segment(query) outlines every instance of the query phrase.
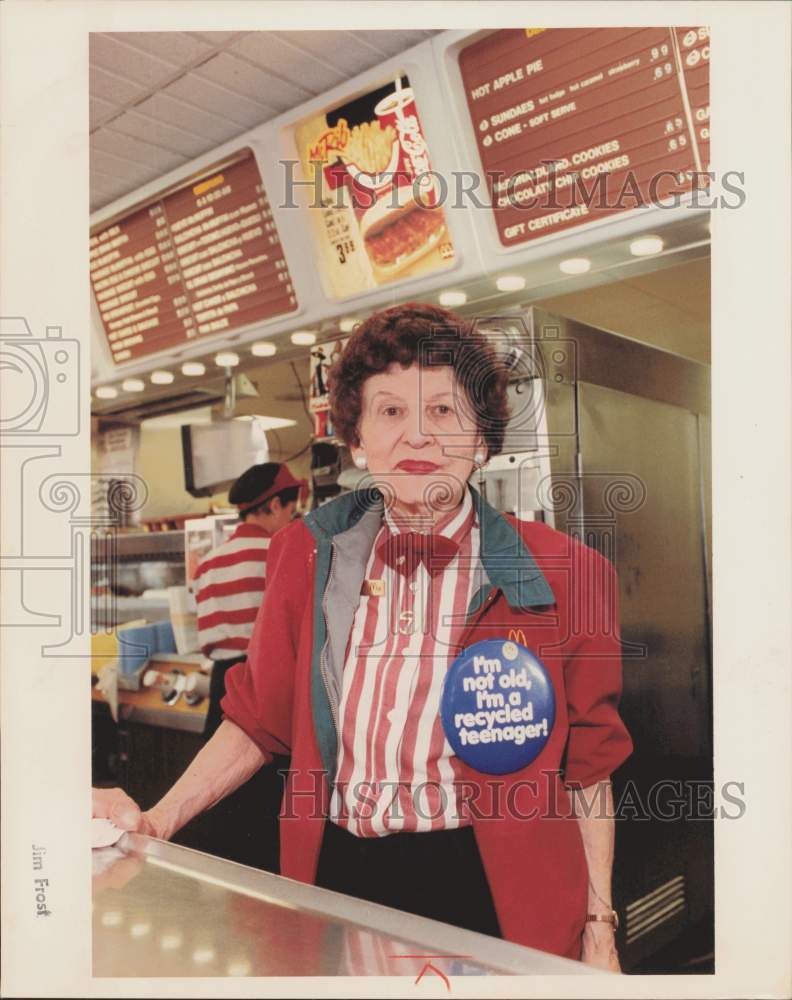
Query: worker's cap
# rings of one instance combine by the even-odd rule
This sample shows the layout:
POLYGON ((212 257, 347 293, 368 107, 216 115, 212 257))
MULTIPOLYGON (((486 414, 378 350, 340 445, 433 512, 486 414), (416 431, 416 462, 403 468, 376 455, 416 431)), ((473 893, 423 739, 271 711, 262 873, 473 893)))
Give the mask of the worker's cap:
POLYGON ((238 478, 229 491, 229 501, 238 507, 241 512, 260 506, 280 492, 291 487, 297 487, 303 500, 307 494, 307 483, 305 479, 298 480, 292 474, 287 465, 276 463, 261 463, 250 468, 238 478))

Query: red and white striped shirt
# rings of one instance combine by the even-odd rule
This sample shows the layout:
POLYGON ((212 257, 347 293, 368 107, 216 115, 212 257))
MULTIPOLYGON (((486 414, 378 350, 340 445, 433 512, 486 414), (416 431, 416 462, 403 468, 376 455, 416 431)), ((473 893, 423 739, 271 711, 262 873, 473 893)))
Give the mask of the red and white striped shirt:
POLYGON ((452 661, 459 654, 468 605, 483 581, 479 558, 479 529, 470 495, 466 489, 462 505, 434 530, 459 544, 459 552, 444 570, 431 576, 422 562, 407 576, 386 565, 378 549, 389 533, 400 529, 387 513, 369 558, 365 578, 384 581, 383 596, 362 596, 353 621, 342 680, 339 721, 340 737, 336 778, 329 817, 356 836, 380 836, 399 831, 417 832, 456 828, 472 822, 458 787, 459 767, 440 722, 440 700, 444 677, 452 661))
POLYGON ((258 525, 242 522, 228 540, 210 552, 207 558, 199 564, 195 577, 199 640, 201 650, 204 655, 216 660, 234 657, 246 652, 265 589, 266 562, 271 534, 258 525))

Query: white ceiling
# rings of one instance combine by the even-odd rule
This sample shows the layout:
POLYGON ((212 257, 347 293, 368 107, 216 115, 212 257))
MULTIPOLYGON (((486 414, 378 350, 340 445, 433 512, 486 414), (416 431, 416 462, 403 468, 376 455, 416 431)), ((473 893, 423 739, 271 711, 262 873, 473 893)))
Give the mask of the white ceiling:
POLYGON ((225 142, 313 98, 437 33, 429 30, 390 30, 384 31, 182 32, 153 32, 95 33, 90 36, 90 168, 91 212, 98 209, 225 142))

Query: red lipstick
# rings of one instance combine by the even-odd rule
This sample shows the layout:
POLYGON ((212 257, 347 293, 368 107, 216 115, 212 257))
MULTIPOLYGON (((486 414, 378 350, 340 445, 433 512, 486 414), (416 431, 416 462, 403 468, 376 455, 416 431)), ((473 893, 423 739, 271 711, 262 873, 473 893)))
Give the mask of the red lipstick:
POLYGON ((438 469, 439 465, 428 461, 408 460, 403 460, 397 464, 396 468, 411 474, 420 475, 430 474, 438 469))

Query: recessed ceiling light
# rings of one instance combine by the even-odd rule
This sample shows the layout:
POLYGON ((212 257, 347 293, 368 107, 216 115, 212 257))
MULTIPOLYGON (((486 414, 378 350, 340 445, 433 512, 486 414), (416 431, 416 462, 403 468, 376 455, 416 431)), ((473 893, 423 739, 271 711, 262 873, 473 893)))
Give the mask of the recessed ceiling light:
POLYGON ((518 291, 524 289, 526 285, 526 281, 523 277, 516 275, 502 275, 496 279, 496 286, 499 291, 505 292, 518 291))
POLYGON ((193 961, 199 964, 205 964, 213 961, 216 957, 216 953, 214 949, 210 947, 198 947, 193 950, 192 955, 193 961))
POLYGON ((261 357, 272 357, 277 351, 277 347, 273 342, 268 341, 254 343, 251 347, 251 352, 254 356, 261 357))
POLYGON ((180 369, 185 376, 201 376, 205 374, 205 366, 202 362, 185 362, 180 369))
POLYGON ((664 244, 662 239, 656 236, 647 236, 635 240, 630 243, 630 251, 633 256, 646 256, 655 254, 660 252, 664 249, 664 244))
POLYGON ((339 322, 339 327, 342 333, 351 333, 354 328, 357 324, 358 320, 353 317, 344 317, 339 322))
POLYGON ((316 340, 316 334, 311 331, 303 330, 293 332, 290 337, 292 344, 299 346, 309 346, 315 344, 316 340))
POLYGON ((177 931, 163 933, 159 940, 160 948, 164 950, 174 950, 180 947, 183 942, 183 936, 181 932, 177 931))
POLYGON ((224 351, 217 354, 214 359, 216 364, 221 367, 233 367, 239 364, 239 356, 235 352, 229 351, 224 351))
POLYGON ((233 418, 238 421, 247 421, 249 422, 256 421, 262 430, 270 430, 288 427, 296 425, 296 420, 286 418, 282 418, 252 414, 246 414, 233 418))
POLYGON ((446 307, 456 307, 464 305, 467 301, 467 295, 464 291, 458 290, 449 290, 440 293, 439 298, 440 304, 446 307))
POLYGON ((164 370, 156 370, 150 374, 150 380, 153 384, 162 385, 167 385, 172 383, 175 377, 172 372, 164 370))
POLYGON ((147 921, 142 921, 132 924, 129 929, 129 932, 132 937, 138 938, 143 937, 149 934, 151 930, 151 923, 147 921))
POLYGON ((145 390, 145 385, 144 381, 138 378, 127 378, 122 383, 122 389, 126 392, 139 392, 145 390))
POLYGON ((252 968, 251 964, 244 956, 243 958, 229 962, 226 967, 226 972, 228 976, 241 977, 249 976, 252 968))
POLYGON ((117 389, 112 386, 101 386, 96 389, 95 394, 98 399, 113 399, 117 397, 118 393, 117 389))
POLYGON ((559 267, 563 273, 572 275, 583 274, 589 271, 591 267, 591 261, 586 258, 570 258, 560 262, 559 267))

